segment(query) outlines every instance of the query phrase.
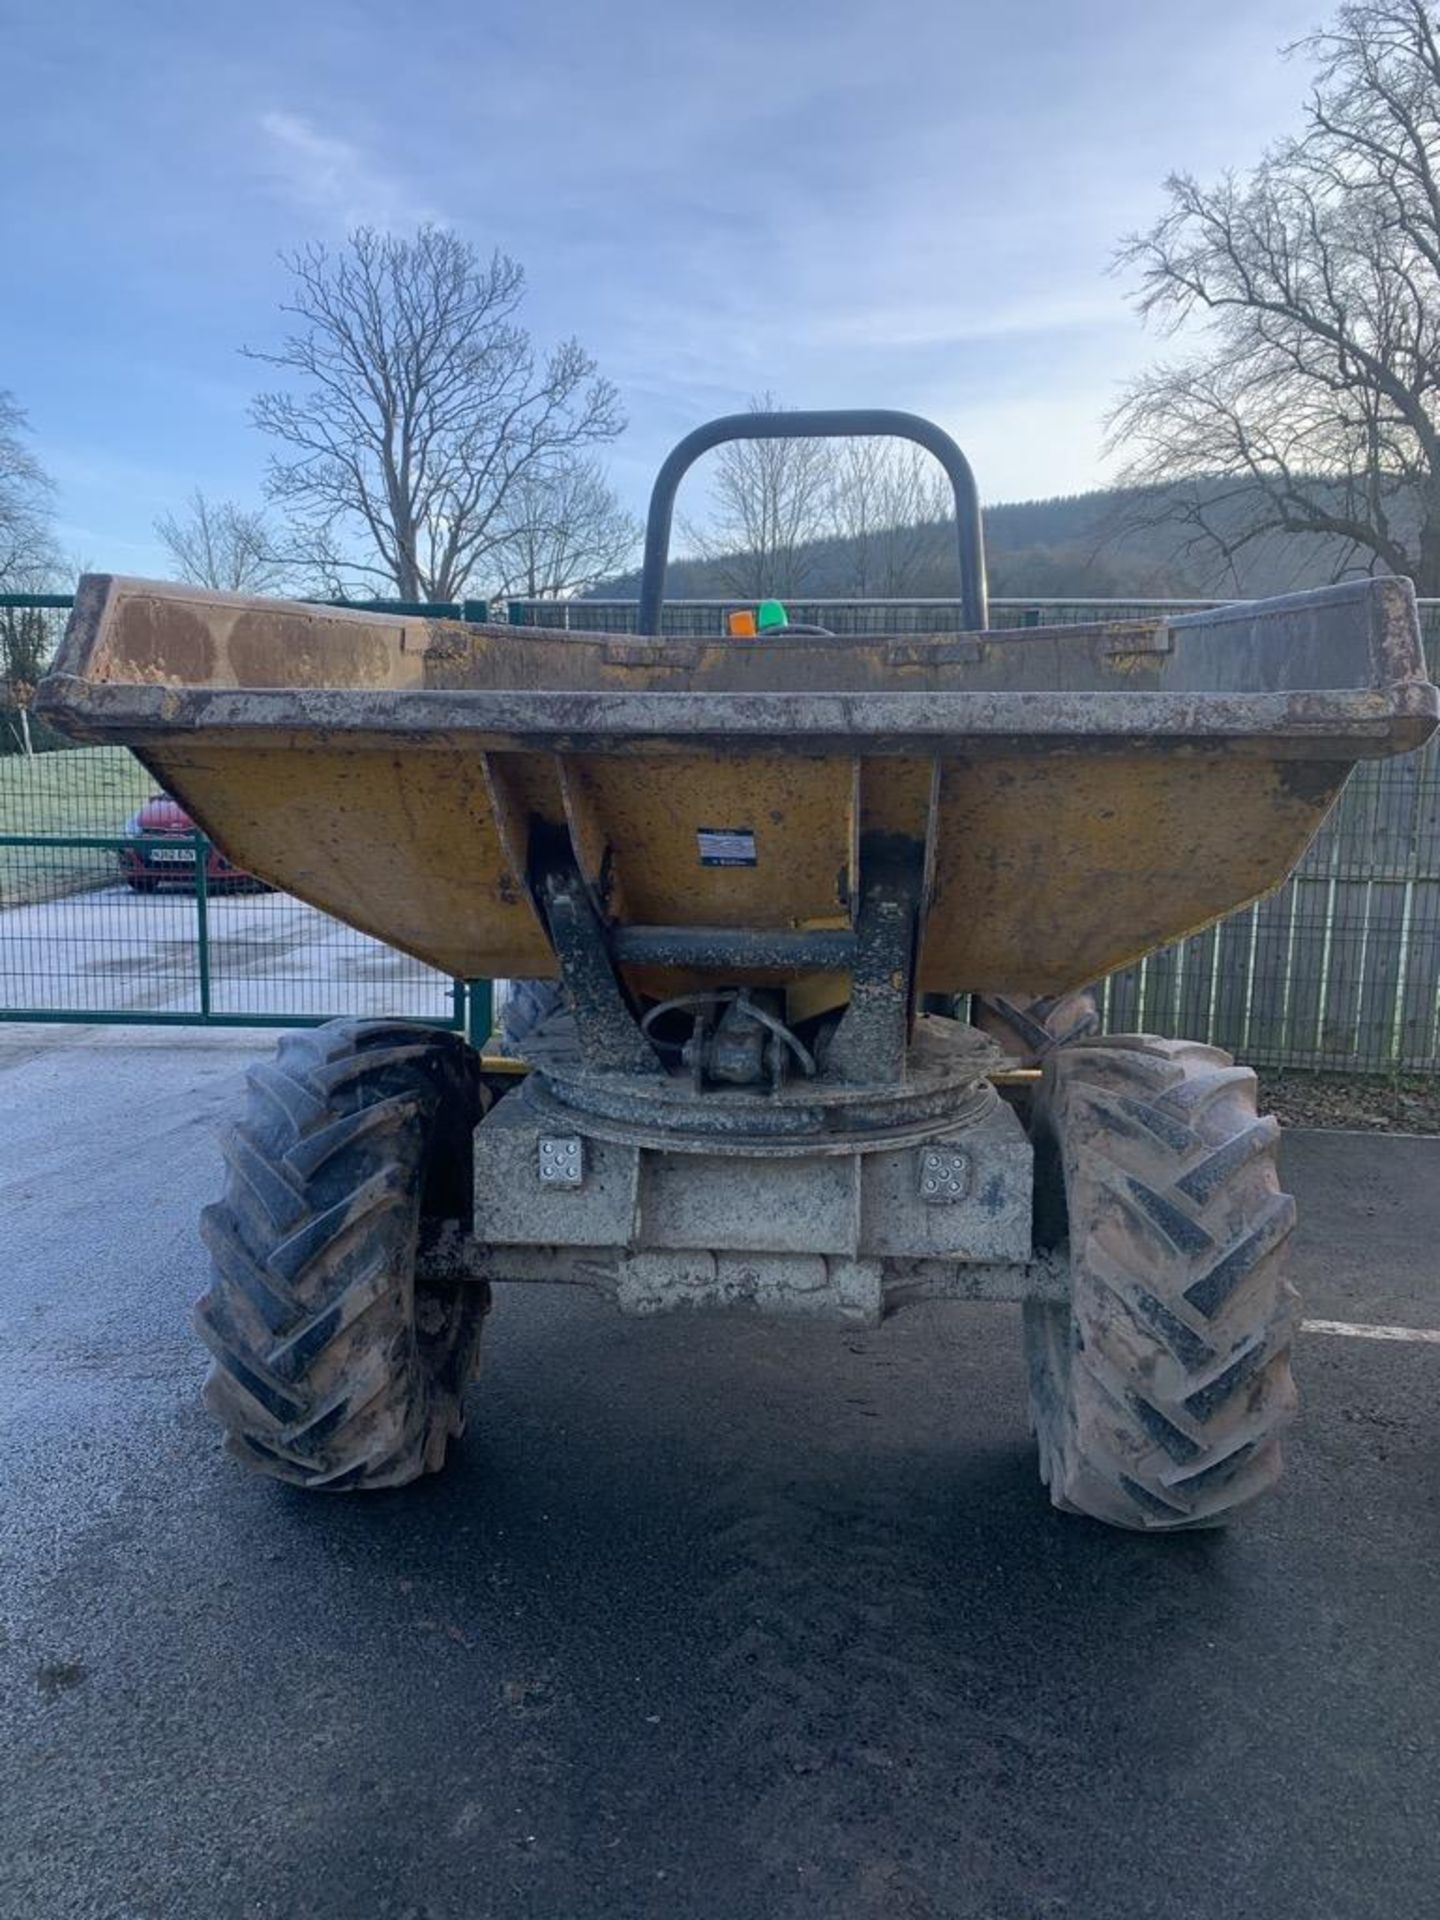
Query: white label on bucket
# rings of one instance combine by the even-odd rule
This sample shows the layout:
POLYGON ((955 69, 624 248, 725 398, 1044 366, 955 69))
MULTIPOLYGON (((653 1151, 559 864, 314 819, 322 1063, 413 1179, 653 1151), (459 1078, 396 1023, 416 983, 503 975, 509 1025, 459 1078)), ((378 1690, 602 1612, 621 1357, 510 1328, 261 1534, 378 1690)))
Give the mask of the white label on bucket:
POLYGON ((702 828, 696 829, 700 864, 709 867, 754 867, 757 863, 754 832, 747 828, 702 828))

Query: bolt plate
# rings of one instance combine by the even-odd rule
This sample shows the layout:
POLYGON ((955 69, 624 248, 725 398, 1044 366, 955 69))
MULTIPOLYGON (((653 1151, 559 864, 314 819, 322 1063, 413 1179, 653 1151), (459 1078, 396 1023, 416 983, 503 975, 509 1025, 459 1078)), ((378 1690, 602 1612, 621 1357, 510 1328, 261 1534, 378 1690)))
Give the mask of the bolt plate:
POLYGON ((971 1180, 971 1161, 967 1151, 949 1146, 930 1146, 922 1149, 919 1156, 918 1183, 920 1199, 928 1204, 946 1204, 963 1200, 969 1192, 971 1180))
POLYGON ((584 1183, 583 1140, 578 1136, 542 1136, 538 1143, 538 1163, 539 1181, 542 1186, 578 1188, 584 1183))

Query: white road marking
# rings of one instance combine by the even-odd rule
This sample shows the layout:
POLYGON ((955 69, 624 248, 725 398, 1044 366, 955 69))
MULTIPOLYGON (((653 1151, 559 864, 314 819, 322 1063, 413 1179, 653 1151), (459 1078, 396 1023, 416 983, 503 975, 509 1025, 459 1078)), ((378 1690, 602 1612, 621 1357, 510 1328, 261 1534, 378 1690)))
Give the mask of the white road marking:
POLYGON ((1372 1340, 1440 1344, 1440 1329, 1425 1329, 1388 1325, 1360 1324, 1321 1319, 1308 1319, 1301 1322, 1302 1332, 1372 1340))

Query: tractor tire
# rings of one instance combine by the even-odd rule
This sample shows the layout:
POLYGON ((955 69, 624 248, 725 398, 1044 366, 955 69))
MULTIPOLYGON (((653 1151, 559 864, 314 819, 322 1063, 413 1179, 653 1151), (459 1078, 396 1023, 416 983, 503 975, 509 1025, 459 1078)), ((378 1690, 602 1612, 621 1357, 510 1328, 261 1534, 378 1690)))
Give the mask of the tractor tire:
POLYGON ((1070 1300, 1026 1303, 1024 1313, 1031 1410, 1043 1477, 1056 1508, 1146 1532, 1214 1527, 1269 1488, 1281 1472, 1280 1435, 1297 1407, 1289 1359, 1297 1321, 1297 1298, 1284 1273, 1295 1204, 1280 1188, 1275 1164, 1279 1127, 1272 1117, 1256 1117, 1256 1077, 1217 1048, 1145 1036, 1116 1036, 1058 1050, 1047 1061, 1032 1119, 1037 1156, 1036 1233, 1042 1246, 1069 1247, 1070 1300))
POLYGON ((1051 997, 976 995, 972 1012, 972 1023, 994 1040, 1021 1065, 1037 1066, 1059 1046, 1071 1045, 1098 1032, 1100 1021, 1098 1002, 1090 989, 1083 989, 1051 997))
POLYGON ((473 1217, 471 1136, 484 1108, 476 1055, 458 1035, 406 1022, 341 1022, 285 1036, 274 1060, 250 1069, 245 1113, 222 1140, 227 1172, 223 1198, 202 1215, 202 1233, 213 1260, 212 1284, 195 1309, 195 1326, 214 1359, 205 1401, 225 1432, 228 1450, 250 1469, 305 1488, 342 1491, 398 1486, 441 1467, 449 1439, 463 1430, 463 1392, 475 1371, 489 1288, 472 1284, 416 1284, 417 1248, 451 1223, 467 1234, 473 1217))
POLYGON ((158 891, 159 882, 157 878, 146 876, 128 877, 126 883, 130 890, 138 894, 152 894, 158 891))

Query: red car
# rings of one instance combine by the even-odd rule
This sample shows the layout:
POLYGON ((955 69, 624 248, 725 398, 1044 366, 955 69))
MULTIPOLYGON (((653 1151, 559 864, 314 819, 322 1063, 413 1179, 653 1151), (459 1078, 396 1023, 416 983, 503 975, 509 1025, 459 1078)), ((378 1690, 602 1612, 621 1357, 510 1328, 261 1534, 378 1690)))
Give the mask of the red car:
MULTIPOLYGON (((149 843, 118 851, 120 877, 136 892, 154 892, 164 883, 195 885, 197 850, 192 838, 198 829, 179 803, 165 793, 155 793, 129 818, 121 831, 126 835, 144 839, 149 843)), ((265 884, 232 864, 212 843, 206 855, 206 887, 250 887, 265 891, 265 884)))

